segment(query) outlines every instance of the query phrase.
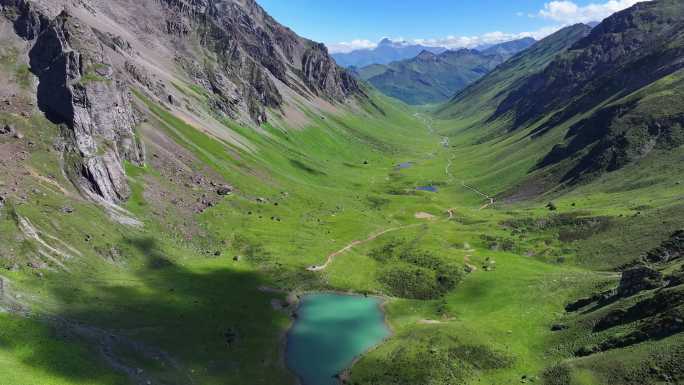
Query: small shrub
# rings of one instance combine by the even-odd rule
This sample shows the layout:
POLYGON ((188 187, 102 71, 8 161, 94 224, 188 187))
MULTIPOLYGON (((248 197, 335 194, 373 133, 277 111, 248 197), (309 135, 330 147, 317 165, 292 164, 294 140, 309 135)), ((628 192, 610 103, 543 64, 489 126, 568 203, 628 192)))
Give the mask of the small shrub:
POLYGON ((376 196, 369 196, 366 198, 367 204, 368 202, 369 207, 375 210, 380 210, 384 208, 388 205, 389 205, 390 201, 389 199, 376 196))
POLYGON ((469 363, 474 367, 482 370, 507 368, 512 366, 514 362, 512 358, 503 353, 495 351, 484 345, 462 345, 457 347, 450 349, 449 353, 452 358, 461 360, 469 363))
POLYGON ((548 368, 543 372, 542 377, 542 383, 545 385, 570 385, 571 381, 571 371, 566 365, 560 364, 548 368))
POLYGON ((378 281, 384 285, 390 294, 400 297, 418 299, 432 299, 440 297, 457 286, 463 278, 463 266, 448 262, 443 258, 439 257, 428 251, 419 250, 404 239, 394 239, 371 251, 368 255, 379 262, 394 262, 379 272, 378 281))
POLYGON ((435 272, 429 269, 407 264, 397 264, 383 269, 380 278, 380 282, 384 284, 390 293, 394 296, 415 299, 430 299, 439 296, 441 291, 438 285, 435 272))
POLYGON ((374 259, 378 261, 383 262, 388 260, 393 259, 400 253, 400 250, 406 247, 406 241, 401 239, 393 239, 378 248, 374 249, 369 252, 369 256, 374 259))

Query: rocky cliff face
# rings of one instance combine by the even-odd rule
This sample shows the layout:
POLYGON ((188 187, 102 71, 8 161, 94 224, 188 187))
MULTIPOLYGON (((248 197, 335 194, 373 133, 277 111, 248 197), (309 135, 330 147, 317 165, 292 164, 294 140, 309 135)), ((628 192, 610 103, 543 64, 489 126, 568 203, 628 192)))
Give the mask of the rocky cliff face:
POLYGON ((187 40, 197 39, 200 44, 216 55, 216 66, 194 60, 184 60, 186 69, 195 68, 189 72, 197 82, 207 84, 217 99, 216 106, 229 115, 238 114, 241 109, 247 109, 255 122, 261 123, 266 120, 266 108, 281 108, 284 99, 279 88, 286 86, 305 98, 320 97, 333 102, 341 102, 353 94, 363 94, 358 84, 347 72, 337 66, 323 45, 302 38, 273 19, 253 0, 198 0, 194 1, 162 0, 164 14, 166 18, 166 33, 176 35, 187 40))
POLYGON ((175 101, 169 90, 173 80, 164 77, 179 72, 200 88, 214 114, 232 119, 249 120, 258 125, 267 121, 269 111, 281 111, 293 97, 314 101, 320 99, 333 104, 346 102, 352 96, 364 96, 356 80, 335 64, 323 45, 302 38, 273 19, 253 0, 146 0, 139 2, 120 0, 105 2, 97 0, 0 0, 3 15, 12 22, 16 33, 32 45, 29 53, 31 72, 38 77, 37 99, 39 108, 52 122, 63 125, 64 170, 85 195, 114 203, 126 200, 130 193, 123 168, 124 161, 140 164, 144 162, 143 150, 135 139, 134 128, 138 122, 132 103, 131 85, 171 106, 175 101))
POLYGON ((5 14, 14 18, 16 33, 34 44, 29 53, 31 71, 38 77, 37 99, 39 107, 52 122, 63 125, 61 146, 64 151, 65 170, 76 186, 87 195, 100 197, 109 202, 118 202, 128 198, 129 192, 122 164, 125 159, 138 164, 143 162, 143 156, 134 136, 135 114, 132 108, 128 89, 118 78, 103 45, 90 27, 74 19, 64 11, 52 21, 29 1, 11 0, 2 3, 5 14))
POLYGON ((129 191, 122 165, 123 160, 142 164, 143 155, 134 138, 135 114, 132 108, 128 89, 117 77, 103 46, 89 27, 73 19, 66 13, 62 13, 39 34, 30 55, 32 71, 39 77, 38 96, 38 105, 53 122, 65 124, 64 141, 67 158, 74 168, 68 168, 77 185, 113 203, 128 198, 129 191))

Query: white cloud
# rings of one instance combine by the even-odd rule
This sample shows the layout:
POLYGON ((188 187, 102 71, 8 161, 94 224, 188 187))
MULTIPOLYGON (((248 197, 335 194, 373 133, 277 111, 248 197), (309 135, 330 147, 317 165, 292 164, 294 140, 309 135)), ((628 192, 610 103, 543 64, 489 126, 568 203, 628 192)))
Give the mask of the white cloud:
POLYGON ((376 47, 378 44, 366 39, 357 39, 349 42, 338 42, 340 43, 327 44, 329 51, 333 53, 346 53, 354 50, 363 49, 371 49, 376 47))
POLYGON ((496 31, 474 36, 448 36, 444 38, 436 39, 417 39, 413 41, 422 45, 443 47, 451 49, 466 48, 471 48, 482 45, 495 44, 513 40, 521 39, 527 37, 532 37, 538 40, 558 30, 560 27, 555 26, 551 27, 546 27, 536 31, 515 33, 508 33, 496 31))
MULTIPOLYGON (((408 40, 401 38, 391 38, 392 42, 397 45, 419 44, 424 46, 441 47, 450 49, 469 48, 490 44, 495 44, 527 37, 532 37, 538 40, 543 38, 561 28, 560 26, 544 27, 536 31, 516 33, 507 33, 496 31, 474 36, 448 36, 443 38, 423 39, 414 39, 408 40)), ((371 49, 377 47, 378 43, 360 39, 349 42, 342 42, 327 45, 330 52, 335 53, 345 53, 359 49, 371 49)))
POLYGON ((600 21, 614 13, 630 7, 639 2, 645 0, 610 0, 604 3, 592 3, 585 6, 580 6, 572 1, 564 0, 559 1, 552 1, 545 4, 543 9, 538 12, 537 16, 546 19, 561 23, 565 25, 577 23, 596 21, 600 21))
MULTIPOLYGON (((612 14, 632 6, 640 1, 650 1, 648 0, 609 0, 602 3, 591 3, 585 6, 579 6, 575 2, 567 0, 558 0, 545 3, 544 8, 535 13, 526 15, 532 18, 541 18, 553 21, 554 25, 544 27, 535 31, 515 33, 508 33, 496 31, 474 36, 447 36, 442 38, 422 39, 408 39, 398 38, 390 39, 396 44, 419 44, 427 46, 443 47, 448 49, 471 48, 483 45, 495 44, 527 37, 532 37, 539 40, 555 32, 565 26, 583 22, 600 21, 612 14)), ((352 40, 354 41, 328 44, 329 52, 338 53, 344 53, 359 49, 371 49, 377 47, 378 43, 364 39, 352 40)), ((515 14, 520 16, 525 14, 519 12, 515 14)))

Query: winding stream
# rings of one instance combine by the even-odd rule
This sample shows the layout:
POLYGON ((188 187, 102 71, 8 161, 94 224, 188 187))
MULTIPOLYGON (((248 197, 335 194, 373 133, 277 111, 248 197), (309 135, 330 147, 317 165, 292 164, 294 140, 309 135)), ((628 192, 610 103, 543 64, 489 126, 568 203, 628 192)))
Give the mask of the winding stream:
POLYGON ((334 385, 338 383, 335 376, 351 365, 355 358, 381 342, 390 334, 381 307, 382 300, 377 298, 326 293, 308 295, 303 297, 298 313, 298 317, 289 333, 287 338, 286 359, 288 367, 298 375, 303 385, 334 385))

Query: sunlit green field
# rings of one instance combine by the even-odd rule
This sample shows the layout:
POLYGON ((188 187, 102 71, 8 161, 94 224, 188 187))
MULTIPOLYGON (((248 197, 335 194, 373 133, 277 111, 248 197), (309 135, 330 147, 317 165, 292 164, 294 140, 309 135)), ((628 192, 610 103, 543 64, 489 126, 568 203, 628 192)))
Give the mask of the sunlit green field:
MULTIPOLYGON (((54 152, 32 157, 30 166, 42 175, 53 174, 69 196, 53 185, 35 182, 42 193, 31 196, 27 204, 9 205, 0 218, 0 241, 8 246, 6 253, 35 254, 37 246, 16 236, 20 217, 75 248, 67 270, 56 268, 40 273, 8 267, 1 273, 9 282, 9 289, 24 293, 17 301, 18 313, 0 313, 0 363, 0 384, 121 384, 127 381, 125 374, 111 369, 116 361, 163 383, 234 384, 293 384, 294 376, 285 368, 282 353, 284 333, 290 325, 289 310, 274 310, 270 300, 284 300, 288 292, 335 290, 386 295, 388 321, 394 333, 389 341, 361 358, 351 370, 353 384, 387 383, 386 373, 397 371, 408 385, 425 378, 483 384, 517 383, 522 377, 539 379, 544 369, 570 357, 571 351, 553 348, 573 335, 558 336, 549 330, 554 322, 566 322, 563 305, 601 285, 613 285, 618 275, 606 271, 659 243, 664 235, 678 227, 677 216, 663 217, 662 212, 682 212, 681 190, 668 175, 681 175, 680 149, 670 156, 643 160, 653 166, 631 166, 588 185, 527 201, 501 201, 481 209, 487 200, 462 184, 471 185, 491 196, 502 193, 527 174, 547 142, 521 145, 522 135, 477 145, 480 133, 464 128, 478 117, 465 116, 460 120, 435 120, 427 110, 418 112, 374 94, 383 114, 366 105, 358 114, 328 115, 301 129, 265 125, 262 133, 227 122, 225 130, 235 130, 256 149, 250 153, 199 131, 139 93, 135 102, 151 116, 140 130, 143 143, 149 130, 162 130, 236 187, 236 192, 197 216, 198 233, 190 239, 172 229, 182 218, 153 212, 145 194, 153 183, 166 183, 154 167, 126 167, 134 194, 125 207, 145 224, 139 230, 113 224, 103 211, 81 200, 58 170, 54 152), (447 261, 475 267, 456 288, 440 298, 425 300, 393 298, 381 279, 383 264, 368 256, 373 250, 398 238, 447 261), (588 234, 560 226, 520 232, 508 224, 522 218, 534 220, 560 214, 613 218, 608 227, 588 234), (323 264, 329 254, 384 230, 397 228, 336 257, 323 272, 306 271, 309 266, 323 264), (669 171, 664 177, 648 182, 647 170, 659 167, 669 171), (69 216, 58 212, 65 204, 75 208, 69 216), (438 192, 416 191, 418 186, 435 186, 438 192), (550 200, 558 209, 552 213, 545 207, 550 200), (411 168, 396 167, 410 161, 411 168)), ((45 123, 36 118, 17 122, 29 137, 47 146, 50 140, 39 128, 45 123)), ((591 370, 577 362, 576 384, 595 384, 591 370)))

